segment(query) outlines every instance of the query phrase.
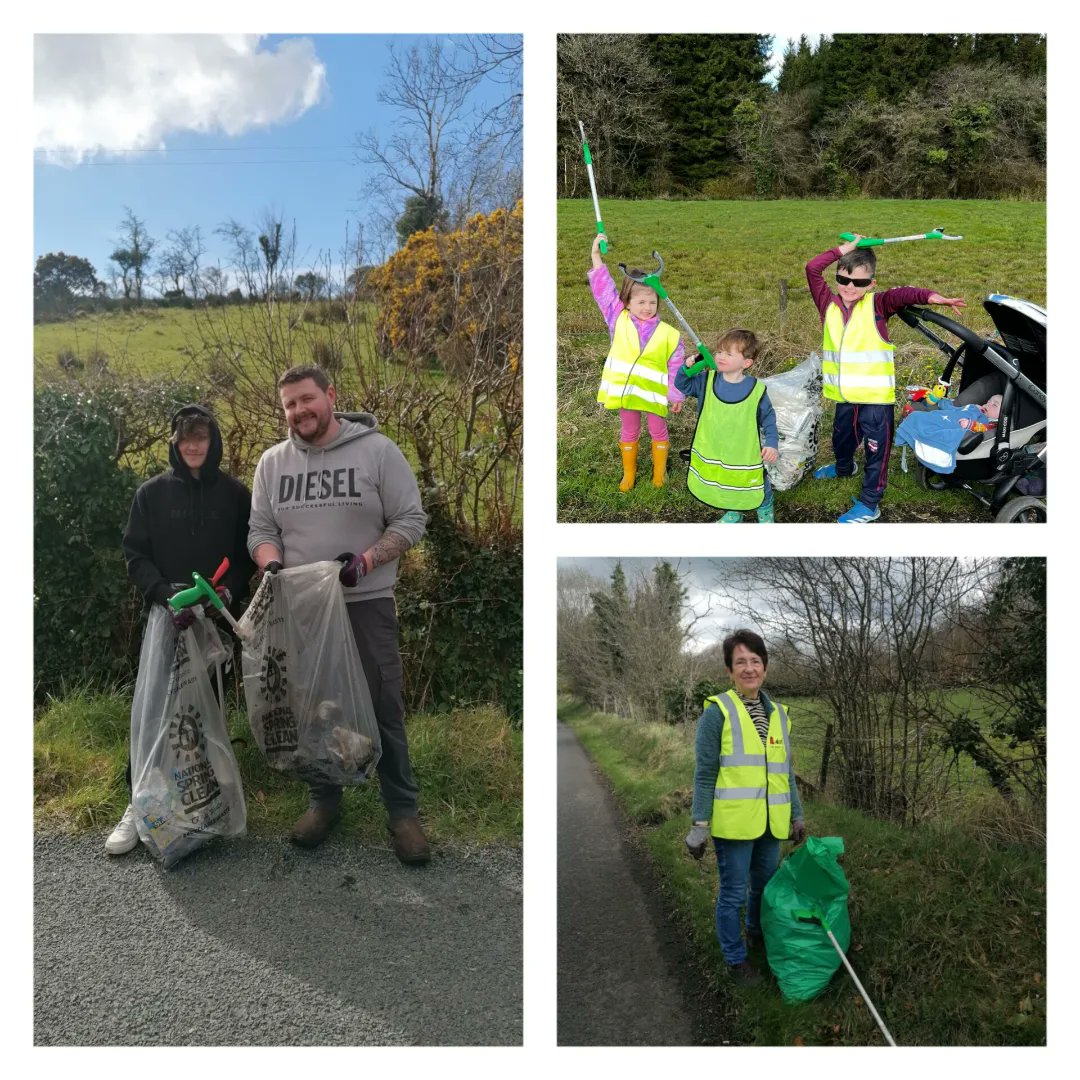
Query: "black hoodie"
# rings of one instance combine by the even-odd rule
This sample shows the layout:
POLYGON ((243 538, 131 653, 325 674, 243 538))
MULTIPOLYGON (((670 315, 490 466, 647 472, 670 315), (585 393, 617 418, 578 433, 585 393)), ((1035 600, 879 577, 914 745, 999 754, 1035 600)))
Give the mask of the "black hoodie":
POLYGON ((245 597, 254 567, 247 550, 251 494, 244 484, 219 470, 223 450, 219 428, 211 413, 198 405, 187 405, 176 412, 171 420, 173 433, 182 414, 204 416, 210 424, 211 440, 207 458, 196 479, 185 465, 175 445, 170 442, 169 457, 172 468, 142 484, 135 494, 122 544, 129 575, 148 603, 164 603, 176 591, 175 585, 191 585, 193 571, 209 580, 225 556, 230 559, 230 569, 219 583, 229 587, 236 607, 245 597))

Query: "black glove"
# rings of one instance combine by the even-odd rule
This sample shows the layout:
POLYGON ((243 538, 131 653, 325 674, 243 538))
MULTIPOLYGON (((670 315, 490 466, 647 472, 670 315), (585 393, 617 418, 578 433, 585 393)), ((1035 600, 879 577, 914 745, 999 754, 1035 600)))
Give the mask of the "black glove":
POLYGON ((263 570, 263 574, 275 574, 283 569, 283 565, 277 561, 272 561, 267 563, 263 570))
POLYGON ((807 833, 805 823, 801 818, 792 822, 791 827, 791 833, 790 840, 797 845, 805 840, 807 833))
POLYGON ((195 622, 196 618, 194 607, 188 606, 177 612, 170 609, 171 617, 174 626, 178 631, 182 631, 188 628, 195 622))

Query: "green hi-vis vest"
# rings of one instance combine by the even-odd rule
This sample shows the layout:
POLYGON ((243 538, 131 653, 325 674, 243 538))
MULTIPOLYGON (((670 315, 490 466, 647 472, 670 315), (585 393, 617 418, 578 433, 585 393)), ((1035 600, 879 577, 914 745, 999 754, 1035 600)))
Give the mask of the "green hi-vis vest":
POLYGON ((762 741, 745 706, 734 691, 706 699, 705 707, 714 702, 722 712, 719 769, 715 786, 711 830, 712 836, 733 840, 754 840, 768 833, 780 839, 788 838, 791 822, 791 796, 789 780, 790 746, 790 723, 783 705, 766 698, 770 707, 766 745, 762 741))
POLYGON ((661 320, 642 351, 637 330, 625 308, 617 318, 610 349, 603 371, 597 401, 609 409, 627 409, 654 413, 666 418, 668 408, 668 360, 679 345, 679 332, 661 320))
POLYGON ((895 399, 894 346, 883 339, 877 328, 872 291, 868 292, 855 305, 846 324, 840 306, 830 303, 824 323, 823 360, 823 394, 826 399, 863 404, 893 404, 895 399))
POLYGON ((758 379, 747 397, 740 403, 727 403, 719 400, 712 391, 716 372, 709 370, 703 403, 692 441, 687 482, 688 491, 700 501, 716 508, 741 511, 754 509, 762 505, 764 498, 764 473, 757 416, 759 403, 765 391, 765 384, 758 379))

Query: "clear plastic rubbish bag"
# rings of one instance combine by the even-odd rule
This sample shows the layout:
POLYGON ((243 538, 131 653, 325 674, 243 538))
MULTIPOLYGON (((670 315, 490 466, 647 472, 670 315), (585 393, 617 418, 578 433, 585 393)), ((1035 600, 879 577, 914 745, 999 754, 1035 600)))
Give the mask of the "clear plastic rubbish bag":
POLYGON ((272 768, 310 784, 344 786, 362 784, 370 777, 382 753, 379 733, 368 687, 354 639, 339 578, 340 563, 333 561, 300 566, 265 575, 240 623, 243 639, 243 676, 249 720, 254 737, 272 768))
POLYGON ((788 490, 794 487, 811 471, 818 450, 822 410, 822 362, 816 352, 792 369, 764 379, 768 395, 775 412, 779 436, 778 461, 765 467, 775 490, 788 490))
POLYGON ((246 811, 239 768, 231 745, 222 709, 211 685, 210 672, 230 656, 215 627, 200 610, 193 626, 178 632, 164 606, 152 606, 142 644, 131 715, 132 798, 139 837, 166 869, 213 837, 236 837, 246 831, 246 811))

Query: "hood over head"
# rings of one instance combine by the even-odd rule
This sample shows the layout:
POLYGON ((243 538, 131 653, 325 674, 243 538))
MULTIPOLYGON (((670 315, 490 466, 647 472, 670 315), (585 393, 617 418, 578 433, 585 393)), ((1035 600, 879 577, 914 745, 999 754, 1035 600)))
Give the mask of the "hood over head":
MULTIPOLYGON (((199 480, 205 483, 216 477, 223 454, 223 445, 219 428, 215 419, 209 410, 197 404, 182 405, 172 416, 170 435, 175 434, 180 418, 186 416, 198 416, 207 420, 210 427, 210 445, 205 463, 200 469, 199 480)), ((175 474, 185 480, 194 479, 179 453, 175 443, 169 442, 169 460, 175 474)))

